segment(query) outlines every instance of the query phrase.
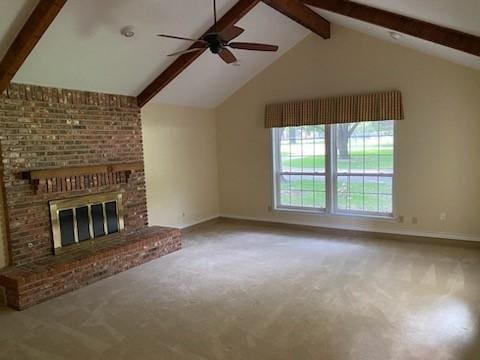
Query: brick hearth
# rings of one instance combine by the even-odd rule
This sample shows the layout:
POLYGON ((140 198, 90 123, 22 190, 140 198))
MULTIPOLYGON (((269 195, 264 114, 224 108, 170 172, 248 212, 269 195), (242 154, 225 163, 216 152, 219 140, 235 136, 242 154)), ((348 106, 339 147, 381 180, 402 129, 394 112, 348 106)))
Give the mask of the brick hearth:
POLYGON ((90 243, 81 244, 63 254, 55 256, 26 265, 12 267, 0 272, 0 285, 6 289, 6 295, 7 305, 16 309, 21 310, 33 305, 76 289, 93 282, 110 276, 159 257, 181 248, 181 234, 178 229, 161 227, 149 227, 129 234, 123 233, 118 233, 107 238, 90 243))

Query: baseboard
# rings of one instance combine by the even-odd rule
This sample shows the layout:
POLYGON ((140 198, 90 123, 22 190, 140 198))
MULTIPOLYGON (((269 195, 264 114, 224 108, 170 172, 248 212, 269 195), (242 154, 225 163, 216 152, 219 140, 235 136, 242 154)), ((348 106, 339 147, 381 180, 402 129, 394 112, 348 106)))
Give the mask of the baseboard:
POLYGON ((411 231, 407 230, 393 231, 373 231, 364 229, 360 227, 348 226, 323 226, 308 225, 291 222, 279 221, 234 215, 229 214, 227 215, 221 215, 219 219, 223 221, 235 220, 242 221, 270 226, 286 226, 290 228, 295 228, 300 229, 326 232, 331 233, 333 232, 340 235, 350 235, 372 237, 387 237, 390 239, 396 239, 417 241, 431 240, 437 242, 444 240, 448 242, 453 241, 474 244, 480 247, 480 236, 465 234, 442 233, 423 231, 411 231))
POLYGON ((180 227, 182 234, 187 234, 202 227, 207 225, 211 225, 219 222, 220 218, 218 215, 212 217, 201 220, 197 222, 180 227))

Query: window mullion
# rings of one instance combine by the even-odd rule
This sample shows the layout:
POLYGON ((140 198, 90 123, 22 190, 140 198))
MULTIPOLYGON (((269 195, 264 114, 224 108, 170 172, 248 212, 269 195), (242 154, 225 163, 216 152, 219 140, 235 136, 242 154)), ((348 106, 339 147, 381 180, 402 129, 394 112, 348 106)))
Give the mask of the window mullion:
POLYGON ((273 195, 274 197, 273 202, 274 208, 281 204, 281 178, 280 174, 282 170, 281 165, 281 141, 280 132, 281 130, 277 128, 272 128, 272 136, 273 146, 272 144, 273 152, 273 177, 275 182, 274 187, 273 195))
POLYGON ((335 148, 336 144, 335 135, 335 130, 334 125, 325 125, 325 170, 326 174, 325 178, 326 184, 326 208, 327 212, 331 213, 335 212, 336 206, 336 198, 335 194, 337 185, 334 176, 336 176, 336 161, 335 148))

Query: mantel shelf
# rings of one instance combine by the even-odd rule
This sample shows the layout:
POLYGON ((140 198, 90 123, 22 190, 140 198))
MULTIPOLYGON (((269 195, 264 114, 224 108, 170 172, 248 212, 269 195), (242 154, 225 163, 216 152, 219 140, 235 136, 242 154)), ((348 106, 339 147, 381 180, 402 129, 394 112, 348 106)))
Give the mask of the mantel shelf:
POLYGON ((57 168, 34 170, 21 172, 21 178, 32 182, 37 194, 43 187, 46 192, 62 192, 88 188, 96 186, 123 183, 128 183, 131 174, 137 170, 143 170, 143 162, 139 161, 135 162, 128 162, 86 166, 57 168))

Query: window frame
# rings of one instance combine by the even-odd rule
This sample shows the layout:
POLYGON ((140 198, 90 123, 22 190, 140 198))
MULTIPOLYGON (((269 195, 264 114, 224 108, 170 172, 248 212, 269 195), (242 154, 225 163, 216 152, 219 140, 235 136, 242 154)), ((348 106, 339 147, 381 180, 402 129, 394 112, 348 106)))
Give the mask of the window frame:
MULTIPOLYGON (((317 208, 298 206, 280 205, 281 194, 280 189, 281 163, 280 141, 278 128, 271 128, 272 156, 272 162, 273 197, 272 202, 274 211, 285 212, 293 212, 324 215, 359 218, 369 218, 387 220, 395 219, 396 215, 396 145, 397 141, 396 136, 396 121, 392 120, 393 126, 393 161, 392 168, 393 174, 375 174, 374 176, 392 177, 392 212, 376 212, 356 210, 344 210, 338 209, 338 203, 336 194, 337 188, 337 182, 334 178, 339 176, 337 172, 336 165, 337 152, 336 151, 336 138, 334 129, 332 128, 336 124, 325 125, 325 173, 303 173, 303 175, 312 175, 325 176, 325 208, 317 208)), ((365 173, 359 173, 360 176, 365 176, 365 173)), ((345 176, 353 174, 345 174, 345 176)))
MULTIPOLYGON (((280 147, 281 143, 279 136, 280 133, 279 128, 272 128, 271 131, 272 135, 273 165, 273 206, 274 210, 284 210, 298 212, 316 213, 325 214, 328 210, 328 199, 329 195, 328 186, 328 179, 327 181, 328 174, 327 159, 325 163, 325 169, 323 173, 299 173, 289 172, 290 175, 323 176, 325 177, 325 208, 309 207, 302 206, 282 205, 280 203, 281 195, 280 176, 286 172, 280 172, 281 166, 281 151, 280 147)), ((327 125, 325 125, 325 154, 328 150, 327 143, 327 125)))

